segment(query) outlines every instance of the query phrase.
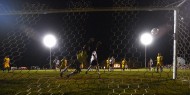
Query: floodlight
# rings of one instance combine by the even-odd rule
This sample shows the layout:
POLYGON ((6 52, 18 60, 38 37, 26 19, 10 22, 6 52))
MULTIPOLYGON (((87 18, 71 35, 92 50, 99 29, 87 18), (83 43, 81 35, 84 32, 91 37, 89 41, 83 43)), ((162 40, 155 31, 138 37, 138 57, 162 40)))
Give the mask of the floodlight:
POLYGON ((151 34, 149 33, 143 33, 140 38, 141 43, 144 45, 145 45, 145 69, 146 67, 146 46, 152 43, 153 38, 151 34))
POLYGON ((43 41, 44 45, 48 47, 49 49, 50 47, 50 60, 49 64, 50 66, 50 70, 52 68, 51 65, 51 48, 55 46, 56 44, 56 37, 53 35, 50 34, 46 35, 43 39, 43 41))
POLYGON ((54 35, 49 34, 45 36, 43 40, 44 45, 50 48, 53 48, 51 47, 55 46, 56 42, 56 39, 54 35))
POLYGON ((149 33, 145 33, 143 34, 142 34, 140 39, 142 44, 147 45, 151 44, 153 39, 152 35, 149 33))

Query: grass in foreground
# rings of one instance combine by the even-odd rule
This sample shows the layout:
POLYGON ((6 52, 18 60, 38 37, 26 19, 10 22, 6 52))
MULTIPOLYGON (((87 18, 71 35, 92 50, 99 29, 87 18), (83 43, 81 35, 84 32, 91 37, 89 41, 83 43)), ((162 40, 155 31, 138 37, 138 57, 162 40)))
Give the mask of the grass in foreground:
MULTIPOLYGON (((67 77, 60 78, 59 73, 58 71, 50 70, 30 70, 16 71, 9 73, 5 73, 1 72, 0 75, 0 94, 3 95, 51 95, 49 94, 58 95, 62 95, 60 94, 69 95, 106 95, 110 94, 119 95, 123 95, 140 94, 140 95, 144 94, 153 95, 153 94, 160 95, 174 95, 172 94, 179 95, 188 95, 190 94, 189 89, 190 91, 190 82, 189 78, 190 74, 190 70, 183 71, 185 70, 178 71, 178 79, 174 80, 172 80, 172 71, 170 70, 165 70, 164 72, 160 73, 153 72, 147 71, 144 69, 130 69, 132 70, 127 70, 123 72, 119 70, 112 72, 104 72, 102 69, 100 76, 98 75, 96 71, 88 72, 90 73, 86 74, 82 72, 79 74, 69 77, 71 78, 65 78, 67 77)), ((71 71, 65 73, 64 76, 65 75, 71 72, 73 70, 69 70, 71 71)))

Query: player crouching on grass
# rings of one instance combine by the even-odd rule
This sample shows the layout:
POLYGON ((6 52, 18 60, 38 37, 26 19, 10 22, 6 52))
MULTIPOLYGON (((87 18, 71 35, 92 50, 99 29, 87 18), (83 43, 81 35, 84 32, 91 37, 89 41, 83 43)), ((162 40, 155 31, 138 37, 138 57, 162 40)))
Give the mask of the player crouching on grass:
POLYGON ((61 78, 63 74, 66 70, 67 72, 67 69, 71 66, 75 68, 75 70, 66 76, 69 77, 72 75, 74 75, 81 72, 81 70, 80 65, 85 62, 86 58, 87 58, 87 54, 85 50, 83 48, 83 50, 78 52, 76 56, 77 56, 77 60, 76 60, 73 62, 68 66, 67 66, 62 70, 61 70, 60 74, 61 78))
POLYGON ((97 54, 96 51, 93 51, 91 57, 90 61, 90 65, 87 70, 86 73, 87 74, 89 70, 90 70, 92 66, 96 66, 96 68, 99 74, 100 74, 99 70, 99 66, 97 58, 97 54))

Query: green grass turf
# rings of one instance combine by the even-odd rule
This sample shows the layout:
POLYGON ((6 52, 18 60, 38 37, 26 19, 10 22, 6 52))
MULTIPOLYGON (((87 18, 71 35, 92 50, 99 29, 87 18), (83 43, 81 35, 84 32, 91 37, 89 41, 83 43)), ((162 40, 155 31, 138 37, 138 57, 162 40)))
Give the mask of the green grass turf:
POLYGON ((16 70, 8 73, 6 72, 0 72, 0 95, 51 95, 49 94, 56 95, 62 95, 60 94, 69 95, 109 95, 107 94, 116 95, 143 95, 141 94, 150 95, 164 95, 162 94, 169 95, 190 95, 190 79, 189 81, 190 74, 190 70, 178 70, 178 79, 172 81, 172 71, 169 69, 164 69, 164 72, 160 73, 157 73, 153 71, 148 71, 144 69, 133 69, 122 71, 120 69, 113 71, 115 72, 110 72, 101 70, 100 77, 95 70, 85 74, 84 70, 79 74, 69 77, 71 78, 66 78, 65 76, 74 70, 70 70, 64 73, 64 77, 59 77, 59 71, 51 70, 16 70))

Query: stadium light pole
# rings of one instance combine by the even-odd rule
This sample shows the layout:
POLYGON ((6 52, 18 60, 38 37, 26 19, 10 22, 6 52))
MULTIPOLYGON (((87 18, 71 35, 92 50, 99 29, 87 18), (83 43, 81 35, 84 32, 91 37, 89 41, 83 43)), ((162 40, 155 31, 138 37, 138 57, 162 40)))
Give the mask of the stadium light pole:
POLYGON ((145 69, 146 67, 146 49, 147 45, 151 44, 153 39, 152 35, 149 33, 143 33, 140 38, 141 43, 145 46, 145 69))
POLYGON ((43 41, 44 45, 50 49, 50 60, 49 61, 50 69, 52 69, 51 62, 51 52, 52 46, 53 48, 56 44, 56 37, 54 35, 48 34, 44 36, 46 37, 43 38, 43 41))

